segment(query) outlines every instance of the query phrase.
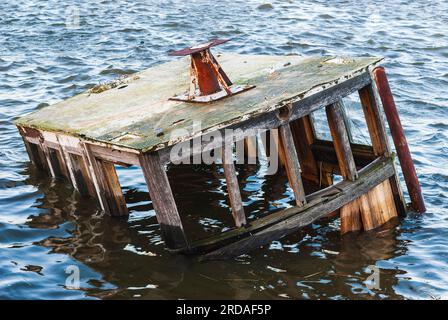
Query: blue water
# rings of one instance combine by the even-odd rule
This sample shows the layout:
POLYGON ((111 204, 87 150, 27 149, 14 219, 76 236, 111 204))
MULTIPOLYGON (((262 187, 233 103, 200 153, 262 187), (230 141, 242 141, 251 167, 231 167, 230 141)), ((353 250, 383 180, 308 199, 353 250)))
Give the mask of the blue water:
MULTIPOLYGON (((49 1, 2 1, 0 10, 0 299, 108 299, 125 298, 148 299, 184 298, 373 299, 433 299, 448 298, 448 38, 448 1, 365 1, 362 5, 357 1, 279 1, 225 0, 215 4, 208 1, 49 1), (131 214, 128 220, 103 217, 93 201, 85 201, 64 182, 52 180, 38 172, 29 162, 20 137, 12 121, 19 116, 72 96, 95 85, 171 59, 166 53, 213 37, 233 38, 219 50, 230 52, 264 54, 385 56, 386 67, 421 182, 428 210, 423 216, 411 214, 393 229, 341 238, 338 220, 324 220, 303 229, 295 234, 231 261, 200 263, 194 259, 169 254, 165 251, 143 178, 136 168, 118 169, 131 214), (380 268, 380 289, 368 289, 364 283, 370 264, 380 268), (80 272, 80 289, 66 287, 68 266, 78 267, 80 272), (79 28, 75 22, 79 11, 79 28)), ((173 190, 185 224, 197 236, 218 233, 231 225, 223 178, 218 167, 171 167, 169 175, 177 180, 173 190)), ((285 206, 293 197, 283 174, 266 178, 263 166, 239 169, 246 211, 254 215, 263 214, 285 206)))

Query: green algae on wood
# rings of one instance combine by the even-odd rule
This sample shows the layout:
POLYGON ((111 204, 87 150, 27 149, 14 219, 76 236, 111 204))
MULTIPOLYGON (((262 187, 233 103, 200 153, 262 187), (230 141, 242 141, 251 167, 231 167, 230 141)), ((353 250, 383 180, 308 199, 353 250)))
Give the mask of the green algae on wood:
POLYGON ((217 130, 255 117, 279 108, 288 103, 298 101, 365 72, 369 68, 377 64, 382 59, 373 57, 363 58, 276 56, 221 54, 216 57, 235 84, 251 84, 257 87, 244 93, 206 104, 200 104, 167 100, 175 95, 185 92, 189 86, 189 57, 183 58, 154 67, 138 73, 126 82, 126 86, 115 87, 96 93, 88 91, 56 104, 44 108, 17 120, 16 125, 48 131, 59 132, 122 147, 140 150, 144 152, 161 149, 194 136, 217 130), (182 135, 177 134, 174 140, 172 133, 181 128, 182 135), (194 122, 200 123, 200 128, 195 130, 194 122))

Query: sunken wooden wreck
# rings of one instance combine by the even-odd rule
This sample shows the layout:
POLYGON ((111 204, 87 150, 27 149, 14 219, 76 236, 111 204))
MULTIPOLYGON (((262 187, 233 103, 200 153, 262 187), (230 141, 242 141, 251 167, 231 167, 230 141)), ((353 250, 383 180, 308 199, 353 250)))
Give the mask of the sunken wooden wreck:
POLYGON ((275 56, 224 54, 214 57, 209 48, 224 41, 212 42, 173 53, 188 56, 146 70, 112 85, 103 85, 18 119, 16 124, 22 136, 29 156, 34 165, 55 177, 65 178, 84 196, 96 198, 102 210, 113 216, 126 216, 128 212, 114 165, 136 165, 142 168, 166 246, 172 251, 199 254, 208 259, 224 258, 241 254, 282 237, 322 217, 336 213, 340 215, 342 233, 359 230, 372 230, 407 211, 385 127, 384 113, 388 122, 414 210, 424 213, 425 209, 419 184, 397 111, 380 58, 366 57, 362 58, 275 56), (164 167, 170 160, 170 152, 176 145, 213 132, 222 132, 226 129, 241 129, 237 135, 219 138, 192 150, 194 154, 217 148, 222 150, 224 171, 235 227, 217 236, 194 242, 188 241, 188 230, 184 230, 164 167), (265 130, 268 138, 263 142, 276 144, 281 163, 295 196, 295 206, 247 223, 232 156, 235 142, 248 139, 249 129, 265 130), (341 99, 355 92, 359 94, 372 145, 359 145, 350 141, 341 99), (311 113, 324 107, 333 141, 317 140, 311 113), (312 183, 317 191, 305 194, 303 183, 312 183), (193 121, 201 121, 201 131, 194 131, 193 121), (342 175, 342 181, 333 184, 333 174, 342 175), (174 139, 170 133, 180 129, 183 134, 174 139))

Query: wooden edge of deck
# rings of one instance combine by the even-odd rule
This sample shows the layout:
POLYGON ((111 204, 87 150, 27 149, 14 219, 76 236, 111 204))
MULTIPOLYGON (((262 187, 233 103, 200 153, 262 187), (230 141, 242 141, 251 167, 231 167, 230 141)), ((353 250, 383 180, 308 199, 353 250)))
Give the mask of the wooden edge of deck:
POLYGON ((338 209, 362 195, 389 178, 394 174, 393 157, 380 157, 375 160, 359 171, 359 178, 355 181, 343 181, 307 196, 307 203, 301 207, 293 207, 273 213, 266 217, 254 221, 244 227, 230 230, 220 235, 193 242, 187 250, 172 250, 176 252, 191 254, 206 254, 200 258, 206 260, 224 259, 236 256, 259 247, 275 239, 279 239, 312 222, 338 209))
MULTIPOLYGON (((342 98, 356 92, 371 83, 370 72, 366 71, 334 86, 310 96, 304 97, 296 101, 290 102, 290 113, 288 118, 288 122, 295 120, 307 115, 316 110, 336 102, 342 98)), ((279 108, 276 108, 271 111, 231 125, 215 129, 205 129, 200 133, 203 135, 215 132, 220 132, 212 142, 203 141, 199 152, 210 151, 220 147, 225 144, 230 144, 250 136, 254 132, 251 130, 267 130, 277 128, 284 124, 284 120, 278 117, 279 108), (229 137, 225 135, 225 129, 235 129, 234 134, 229 137)), ((165 164, 170 162, 171 150, 174 144, 158 150, 161 162, 165 164)), ((193 135, 190 139, 196 138, 193 135)))

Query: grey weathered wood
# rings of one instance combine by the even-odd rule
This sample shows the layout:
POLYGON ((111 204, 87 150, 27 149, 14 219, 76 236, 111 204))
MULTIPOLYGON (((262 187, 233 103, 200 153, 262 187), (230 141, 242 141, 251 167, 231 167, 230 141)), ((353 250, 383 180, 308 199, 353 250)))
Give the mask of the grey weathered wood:
POLYGON ((217 240, 202 241, 201 246, 193 244, 191 249, 195 252, 205 252, 213 250, 202 257, 203 260, 227 259, 250 251, 268 243, 273 240, 277 240, 293 232, 338 209, 362 195, 390 177, 394 174, 392 162, 392 158, 379 158, 359 171, 359 179, 355 181, 351 181, 345 180, 335 185, 314 193, 308 197, 308 202, 305 206, 289 208, 271 215, 265 218, 255 221, 250 227, 245 230, 235 230, 234 233, 227 236, 223 235, 217 240))
POLYGON ((139 153, 137 153, 121 150, 111 148, 104 146, 102 146, 91 144, 90 149, 94 156, 98 158, 121 165, 126 166, 131 165, 135 165, 140 166, 139 159, 139 153))
POLYGON ((46 107, 16 120, 17 125, 55 132, 60 132, 92 141, 102 142, 108 145, 119 146, 147 153, 165 148, 173 144, 172 136, 173 130, 183 129, 178 141, 185 141, 200 133, 191 127, 192 121, 200 121, 202 126, 200 131, 206 133, 250 119, 282 107, 286 104, 298 102, 363 74, 382 60, 381 58, 367 57, 356 58, 277 56, 238 55, 225 53, 219 56, 220 63, 235 83, 248 83, 255 86, 253 89, 228 99, 213 102, 213 107, 198 108, 196 104, 169 100, 173 96, 188 90, 190 57, 159 65, 110 85, 103 85, 51 106, 46 107))
POLYGON ((47 149, 49 160, 51 164, 52 170, 55 178, 65 178, 67 177, 64 165, 65 165, 65 163, 61 158, 60 151, 52 148, 47 148, 47 149))
POLYGON ((222 148, 222 154, 223 166, 227 189, 229 197, 232 213, 236 226, 240 227, 246 224, 246 218, 244 210, 239 186, 234 164, 232 150, 232 145, 227 145, 222 148))
POLYGON ((74 178, 76 181, 77 189, 82 196, 88 196, 95 197, 97 196, 94 185, 90 177, 88 170, 88 165, 82 156, 75 154, 69 154, 70 163, 74 178))
POLYGON ((101 184, 107 204, 108 209, 107 213, 113 216, 128 216, 128 211, 123 193, 119 182, 114 163, 102 160, 103 159, 96 159, 97 165, 98 174, 101 178, 101 184))
POLYGON ((296 150, 290 127, 288 123, 279 127, 280 142, 282 145, 282 149, 284 156, 285 163, 285 167, 291 188, 292 188, 294 193, 296 204, 298 207, 303 206, 306 202, 305 193, 301 176, 300 169, 299 161, 296 150))
POLYGON ((351 149, 350 142, 344 120, 342 112, 342 107, 340 102, 337 102, 326 107, 326 112, 329 125, 341 173, 342 177, 352 181, 356 180, 358 175, 355 163, 351 149))
MULTIPOLYGON (((330 104, 334 103, 356 91, 371 83, 370 73, 366 72, 313 95, 302 100, 291 103, 291 112, 288 121, 292 121, 307 115, 316 110, 330 104)), ((277 117, 278 109, 270 112, 264 113, 258 116, 227 127, 229 129, 241 129, 236 135, 228 137, 224 133, 224 129, 214 130, 209 132, 220 132, 219 138, 211 142, 203 142, 201 150, 195 151, 199 153, 212 150, 221 147, 225 144, 234 143, 252 134, 252 130, 261 129, 272 129, 277 128, 284 122, 277 117)), ((169 146, 158 151, 163 164, 170 162, 170 154, 172 146, 169 146)), ((208 132, 206 129, 204 133, 208 132)))
POLYGON ((359 93, 360 99, 366 122, 374 153, 378 156, 381 155, 388 155, 390 152, 390 148, 386 133, 383 117, 374 94, 373 85, 369 84, 358 91, 359 93))
POLYGON ((102 160, 95 157, 92 153, 89 145, 83 144, 86 157, 89 163, 89 169, 91 172, 91 177, 94 177, 94 183, 98 199, 102 210, 108 214, 114 216, 124 216, 128 215, 128 211, 115 168, 114 163, 102 160))
MULTIPOLYGON (((337 157, 334 145, 332 141, 328 141, 316 139, 311 146, 312 151, 316 160, 331 165, 332 169, 335 174, 341 174, 340 171, 337 157)), ((357 168, 361 168, 373 161, 376 157, 371 146, 359 144, 355 144, 351 143, 351 148, 355 163, 357 168)))
POLYGON ((165 170, 164 166, 161 164, 160 159, 157 153, 151 153, 147 154, 141 155, 139 159, 148 188, 149 193, 156 213, 156 216, 161 228, 163 238, 168 248, 172 249, 176 249, 188 247, 187 239, 183 227, 165 170))
POLYGON ((42 157, 39 151, 39 145, 32 143, 31 143, 24 138, 24 143, 28 154, 32 163, 40 170, 44 172, 47 172, 47 168, 45 160, 42 157))

